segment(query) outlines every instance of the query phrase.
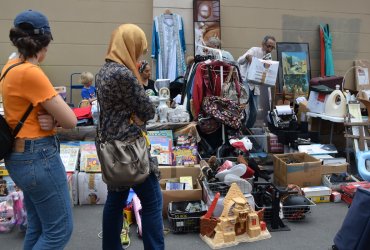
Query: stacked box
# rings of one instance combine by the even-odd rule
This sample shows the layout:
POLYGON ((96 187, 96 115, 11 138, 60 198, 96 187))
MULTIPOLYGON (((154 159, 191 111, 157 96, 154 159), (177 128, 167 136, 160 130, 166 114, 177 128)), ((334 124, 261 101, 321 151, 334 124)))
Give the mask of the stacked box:
POLYGON ((285 186, 289 184, 295 184, 301 187, 321 185, 321 161, 317 159, 312 156, 305 153, 291 153, 287 154, 275 154, 273 159, 274 165, 274 183, 281 186, 285 186))
POLYGON ((103 182, 101 173, 91 173, 79 172, 78 175, 78 191, 79 203, 80 205, 89 204, 105 204, 107 196, 107 185, 103 182))
POLYGON ((161 173, 161 186, 163 201, 163 216, 165 217, 167 216, 168 206, 169 202, 186 201, 194 201, 202 199, 202 188, 198 180, 200 173, 200 169, 199 165, 193 167, 175 166, 160 166, 159 169, 161 173), (194 185, 192 190, 165 190, 165 184, 162 180, 173 178, 179 178, 182 176, 191 176, 194 185))

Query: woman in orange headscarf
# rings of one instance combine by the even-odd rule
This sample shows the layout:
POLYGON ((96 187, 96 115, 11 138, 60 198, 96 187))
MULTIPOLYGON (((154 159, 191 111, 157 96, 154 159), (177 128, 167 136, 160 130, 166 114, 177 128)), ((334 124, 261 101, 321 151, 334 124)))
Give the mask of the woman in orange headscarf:
MULTIPOLYGON (((146 94, 142 84, 142 79, 136 66, 141 56, 147 51, 147 41, 144 33, 138 26, 131 24, 124 24, 115 29, 112 34, 106 58, 106 62, 99 71, 96 81, 97 93, 100 109, 100 125, 102 140, 124 140, 137 138, 140 134, 141 130, 145 130, 145 123, 154 117, 155 112, 155 108, 146 94), (134 122, 132 122, 132 114, 134 114, 134 122)), ((164 249, 163 227, 162 214, 162 196, 157 176, 158 170, 157 165, 151 159, 151 173, 144 183, 136 185, 132 187, 140 199, 142 206, 142 236, 145 249, 164 249)), ((103 213, 103 249, 110 250, 121 250, 122 248, 120 237, 123 225, 123 211, 129 192, 130 186, 108 186, 108 194, 103 213)))

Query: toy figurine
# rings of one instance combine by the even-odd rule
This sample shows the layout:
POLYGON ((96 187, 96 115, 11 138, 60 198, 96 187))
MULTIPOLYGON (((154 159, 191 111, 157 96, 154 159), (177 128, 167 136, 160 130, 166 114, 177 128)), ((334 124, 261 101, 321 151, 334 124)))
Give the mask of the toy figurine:
MULTIPOLYGON (((214 222, 218 222, 214 228, 209 219, 210 214, 206 214, 201 220, 201 233, 200 237, 213 249, 225 247, 234 246, 242 242, 250 242, 270 238, 271 236, 266 228, 266 224, 261 220, 263 216, 262 213, 258 214, 251 207, 236 183, 232 183, 223 201, 224 208, 221 215, 218 219, 213 219, 214 222), (205 224, 202 228, 202 223, 205 224)), ((217 201, 216 198, 212 203, 212 205, 216 205, 217 201)), ((211 206, 210 210, 215 208, 211 206)))

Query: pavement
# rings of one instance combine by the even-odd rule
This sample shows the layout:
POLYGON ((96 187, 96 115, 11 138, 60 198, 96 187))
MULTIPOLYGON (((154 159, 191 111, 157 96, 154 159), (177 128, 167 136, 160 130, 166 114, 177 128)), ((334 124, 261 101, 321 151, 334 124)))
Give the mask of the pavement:
MULTIPOLYGON (((292 231, 271 232, 272 237, 269 239, 251 243, 243 243, 227 249, 269 250, 267 249, 282 250, 316 250, 328 249, 333 243, 333 238, 339 229, 348 210, 348 206, 344 203, 322 203, 314 206, 304 220, 296 222, 285 222, 292 231)), ((74 229, 72 237, 66 248, 68 250, 90 250, 101 249, 101 239, 97 236, 101 230, 101 225, 103 205, 84 205, 73 207, 74 219, 74 229)), ((183 249, 181 250, 207 249, 211 249, 196 233, 178 234, 174 234, 170 232, 165 237, 166 249, 172 250, 183 249)), ((15 230, 7 234, 0 234, 0 249, 9 250, 21 250, 24 234, 15 230)), ((142 240, 137 236, 136 229, 136 225, 131 225, 130 230, 130 235, 131 243, 128 249, 143 249, 142 240)), ((168 227, 167 219, 165 219, 165 227, 168 227)))

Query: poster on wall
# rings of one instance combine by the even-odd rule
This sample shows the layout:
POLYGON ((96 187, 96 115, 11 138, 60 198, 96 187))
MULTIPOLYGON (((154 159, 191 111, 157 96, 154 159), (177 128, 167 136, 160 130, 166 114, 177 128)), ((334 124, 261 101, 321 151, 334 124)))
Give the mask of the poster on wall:
POLYGON ((194 18, 193 16, 194 24, 194 55, 204 55, 204 49, 198 45, 206 46, 207 42, 210 37, 217 37, 221 40, 220 17, 220 0, 193 0, 193 10, 194 18))
POLYGON ((279 84, 277 89, 279 93, 283 93, 286 95, 290 95, 293 97, 303 96, 307 97, 309 89, 309 83, 311 75, 310 63, 309 50, 308 43, 293 43, 279 42, 276 44, 277 52, 277 58, 280 63, 279 72, 279 84))

